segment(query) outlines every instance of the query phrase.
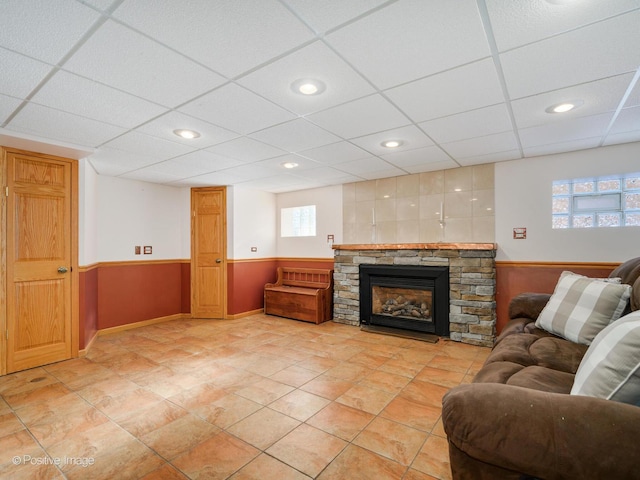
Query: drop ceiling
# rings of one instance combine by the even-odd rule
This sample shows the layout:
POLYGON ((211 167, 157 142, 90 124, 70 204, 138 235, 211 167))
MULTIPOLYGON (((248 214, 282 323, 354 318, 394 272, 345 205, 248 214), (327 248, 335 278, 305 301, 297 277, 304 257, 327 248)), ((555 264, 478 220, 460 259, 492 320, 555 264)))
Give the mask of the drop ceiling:
POLYGON ((640 0, 115 0, 5 0, 0 3, 0 142, 38 145, 38 149, 57 148, 87 159, 99 174, 177 186, 236 185, 273 192, 284 192, 640 141, 640 0), (310 77, 327 86, 321 94, 307 96, 293 91, 292 83, 310 77), (566 114, 546 113, 548 107, 568 100, 581 105, 566 114), (192 129, 201 135, 188 141, 173 134, 175 129, 192 129), (402 145, 393 149, 381 146, 384 140, 399 140, 402 145), (286 162, 299 165, 285 170, 286 162))

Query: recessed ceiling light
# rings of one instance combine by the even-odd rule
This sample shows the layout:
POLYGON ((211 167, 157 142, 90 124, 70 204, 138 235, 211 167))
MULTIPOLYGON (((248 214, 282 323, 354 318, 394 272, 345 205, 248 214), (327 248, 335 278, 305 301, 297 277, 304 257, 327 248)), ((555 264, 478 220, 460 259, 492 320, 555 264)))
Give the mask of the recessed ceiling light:
POLYGON ((573 101, 564 102, 550 106, 544 110, 548 113, 565 113, 570 111, 582 105, 584 101, 578 100, 571 100, 573 101))
POLYGON ((192 139, 200 137, 200 133, 197 132, 192 130, 184 129, 178 129, 173 131, 174 134, 181 137, 181 138, 188 139, 192 139))
POLYGON ((294 92, 308 96, 313 95, 317 95, 323 92, 326 88, 325 84, 319 80, 306 78, 304 79, 300 79, 295 81, 291 86, 294 92))
POLYGON ((386 148, 396 148, 402 145, 403 143, 402 141, 398 140, 388 140, 383 142, 382 141, 381 145, 386 148))
POLYGON ((293 162, 286 162, 281 165, 285 168, 290 169, 295 168, 300 164, 293 162))

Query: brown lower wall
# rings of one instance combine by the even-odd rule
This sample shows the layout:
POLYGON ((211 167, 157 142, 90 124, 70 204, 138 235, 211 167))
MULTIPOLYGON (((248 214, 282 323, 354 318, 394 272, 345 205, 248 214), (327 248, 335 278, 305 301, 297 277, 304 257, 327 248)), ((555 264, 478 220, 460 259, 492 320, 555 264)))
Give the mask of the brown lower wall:
MULTIPOLYGON (((188 314, 190 310, 190 263, 184 259, 159 263, 123 262, 112 264, 100 264, 82 269, 79 276, 80 316, 79 348, 84 349, 99 330, 177 314, 188 314)), ((619 263, 576 263, 514 262, 496 261, 496 304, 497 319, 496 328, 499 333, 508 320, 508 304, 512 297, 523 292, 552 293, 560 274, 566 270, 592 277, 606 277, 619 263)), ((232 316, 254 311, 263 308, 263 298, 264 284, 275 281, 277 266, 334 269, 333 258, 322 259, 302 258, 269 258, 246 261, 229 261, 227 271, 227 314, 232 316)))
MULTIPOLYGON (((79 349, 86 348, 98 331, 173 315, 190 313, 190 264, 188 260, 171 260, 158 262, 118 262, 98 264, 82 268, 79 274, 80 318, 79 349)), ((229 261, 227 269, 227 312, 229 316, 240 315, 263 308, 263 293, 265 284, 276 280, 276 270, 278 266, 309 268, 333 268, 333 259, 268 258, 248 261, 229 261)))
POLYGON ((512 262, 496 261, 496 288, 497 318, 496 329, 499 334, 508 320, 508 306, 511 299, 517 294, 526 292, 547 293, 553 293, 556 284, 560 275, 564 270, 591 277, 606 277, 620 264, 604 263, 559 263, 537 262, 512 262))

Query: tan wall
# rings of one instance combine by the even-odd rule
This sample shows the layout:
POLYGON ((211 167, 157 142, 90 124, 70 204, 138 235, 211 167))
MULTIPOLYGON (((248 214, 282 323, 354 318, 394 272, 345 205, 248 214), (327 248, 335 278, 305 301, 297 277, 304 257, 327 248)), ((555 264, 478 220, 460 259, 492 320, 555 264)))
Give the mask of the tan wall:
POLYGON ((494 164, 488 164, 353 183, 343 185, 343 226, 344 244, 445 242, 495 242, 494 187, 494 164), (443 227, 440 226, 441 205, 444 212, 443 227))

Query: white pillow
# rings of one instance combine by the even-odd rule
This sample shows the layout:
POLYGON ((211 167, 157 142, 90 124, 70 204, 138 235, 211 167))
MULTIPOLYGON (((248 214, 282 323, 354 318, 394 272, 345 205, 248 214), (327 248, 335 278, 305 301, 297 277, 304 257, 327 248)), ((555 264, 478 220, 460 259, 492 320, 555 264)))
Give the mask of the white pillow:
POLYGON ((640 406, 640 311, 636 311, 614 322, 599 333, 589 347, 578 368, 572 389, 570 394, 598 397, 636 405, 640 406))
POLYGON ((613 321, 619 318, 623 312, 629 300, 631 293, 631 286, 587 277, 566 271, 561 274, 553 294, 536 321, 536 326, 557 335, 574 342, 589 345, 597 334, 613 321))

